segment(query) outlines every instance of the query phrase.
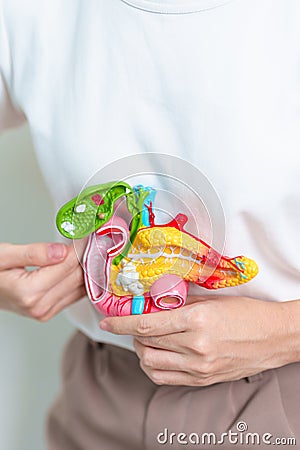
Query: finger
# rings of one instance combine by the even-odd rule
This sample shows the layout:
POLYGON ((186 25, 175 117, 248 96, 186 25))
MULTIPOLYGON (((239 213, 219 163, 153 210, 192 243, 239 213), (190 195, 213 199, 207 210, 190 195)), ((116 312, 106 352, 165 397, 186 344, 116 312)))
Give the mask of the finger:
POLYGON ((217 383, 221 383, 235 380, 239 380, 243 377, 239 376, 235 377, 235 376, 218 375, 209 377, 205 376, 196 376, 186 372, 182 371, 175 371, 159 370, 157 369, 153 370, 141 367, 146 374, 155 384, 160 385, 187 386, 191 386, 200 387, 209 386, 217 383))
POLYGON ((53 287, 45 292, 45 293, 42 297, 36 304, 33 308, 35 312, 33 314, 39 318, 43 316, 48 315, 49 311, 55 307, 55 305, 59 303, 65 299, 71 293, 78 289, 83 288, 84 285, 82 272, 80 266, 68 276, 53 287))
POLYGON ((125 335, 144 336, 154 336, 170 334, 185 331, 188 329, 188 307, 183 307, 178 309, 148 314, 136 315, 117 317, 110 317, 106 318, 100 322, 100 328, 107 331, 117 334, 125 335))
POLYGON ((204 385, 209 384, 206 380, 200 380, 197 378, 186 372, 181 371, 165 370, 157 370, 159 369, 150 370, 141 366, 142 369, 146 374, 155 384, 160 385, 185 386, 200 386, 204 385))
POLYGON ((143 345, 159 349, 179 352, 182 353, 186 353, 187 348, 187 344, 191 341, 191 333, 188 331, 184 331, 186 332, 175 333, 167 335, 155 336, 137 336, 135 339, 143 345))
POLYGON ((138 341, 134 340, 134 345, 136 352, 140 359, 141 363, 144 368, 166 370, 172 370, 185 371, 187 364, 186 358, 180 353, 163 350, 145 346, 138 341))
POLYGON ((56 285, 62 281, 73 272, 78 269, 82 272, 82 269, 80 263, 74 250, 74 248, 70 247, 67 256, 64 261, 54 266, 48 266, 32 272, 28 272, 27 276, 31 280, 33 289, 37 291, 42 290, 48 290, 56 285))
POLYGON ((213 297, 216 297, 214 296, 200 296, 196 295, 192 296, 193 295, 188 295, 186 301, 186 305, 191 305, 197 303, 201 301, 203 302, 208 300, 213 297))
POLYGON ((23 245, 18 245, 6 243, 0 243, 0 270, 2 270, 19 267, 33 266, 37 266, 41 267, 56 264, 64 260, 68 252, 68 248, 65 244, 59 243, 35 243, 23 245))
POLYGON ((42 317, 42 321, 47 321, 51 319, 51 318, 55 316, 68 306, 83 298, 86 294, 85 286, 81 286, 73 291, 73 292, 69 294, 64 298, 58 302, 42 317))

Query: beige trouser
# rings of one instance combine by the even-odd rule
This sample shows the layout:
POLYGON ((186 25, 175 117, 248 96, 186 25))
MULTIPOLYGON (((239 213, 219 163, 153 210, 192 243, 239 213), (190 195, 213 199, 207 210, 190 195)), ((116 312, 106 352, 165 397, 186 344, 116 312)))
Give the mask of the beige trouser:
POLYGON ((198 449, 283 448, 300 449, 300 363, 289 365, 279 369, 266 371, 258 375, 233 382, 221 383, 206 387, 157 386, 150 381, 140 368, 138 359, 134 353, 111 345, 94 343, 81 333, 76 332, 66 346, 63 359, 62 372, 63 383, 61 392, 50 411, 47 422, 47 434, 48 450, 152 450, 165 448, 170 449, 198 449), (297 441, 288 443, 291 438, 297 441), (203 433, 216 433, 210 435, 203 433))

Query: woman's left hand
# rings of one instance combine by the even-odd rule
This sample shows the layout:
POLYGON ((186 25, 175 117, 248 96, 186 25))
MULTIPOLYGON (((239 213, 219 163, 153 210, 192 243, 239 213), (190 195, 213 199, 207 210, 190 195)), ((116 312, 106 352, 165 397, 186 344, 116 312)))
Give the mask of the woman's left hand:
POLYGON ((292 324, 292 313, 288 304, 300 302, 268 302, 246 297, 214 296, 196 297, 188 297, 188 304, 181 308, 152 314, 105 318, 100 324, 101 328, 116 334, 134 335, 134 347, 140 359, 140 366, 153 382, 159 385, 176 385, 203 386, 247 377, 268 369, 278 367, 299 360, 299 339, 298 332, 292 324))

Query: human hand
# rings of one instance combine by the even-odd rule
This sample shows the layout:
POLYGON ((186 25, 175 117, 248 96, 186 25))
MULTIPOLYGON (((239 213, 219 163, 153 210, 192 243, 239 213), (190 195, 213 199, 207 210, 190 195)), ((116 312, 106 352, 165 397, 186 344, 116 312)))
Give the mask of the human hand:
POLYGON ((0 308, 33 318, 43 322, 49 320, 64 308, 82 297, 85 293, 82 270, 73 246, 68 247, 63 244, 36 243, 25 245, 16 245, 5 243, 0 243, 0 308), (38 266, 36 270, 29 271, 25 268, 31 266, 38 266))
POLYGON ((290 326, 290 312, 287 304, 297 302, 268 302, 246 297, 216 296, 188 297, 189 304, 179 309, 144 315, 105 318, 100 324, 101 328, 117 334, 133 335, 135 348, 140 360, 141 367, 153 382, 160 385, 176 385, 203 386, 225 381, 236 380, 253 375, 264 370, 281 366, 296 361, 299 345, 296 341, 290 326))

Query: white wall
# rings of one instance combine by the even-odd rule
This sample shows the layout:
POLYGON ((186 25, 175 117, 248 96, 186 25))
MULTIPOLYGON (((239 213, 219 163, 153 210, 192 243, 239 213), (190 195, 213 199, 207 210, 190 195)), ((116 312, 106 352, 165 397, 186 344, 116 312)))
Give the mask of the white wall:
MULTIPOLYGON (((59 366, 61 350, 72 329, 62 314, 44 324, 6 312, 0 311, 0 450, 42 450, 46 448, 44 438, 44 423, 46 411, 59 389, 59 366)), ((35 160, 29 133, 27 127, 7 133, 0 137, 0 241, 5 242, 22 243, 42 241, 52 241, 55 237, 54 219, 55 213, 35 160)))

